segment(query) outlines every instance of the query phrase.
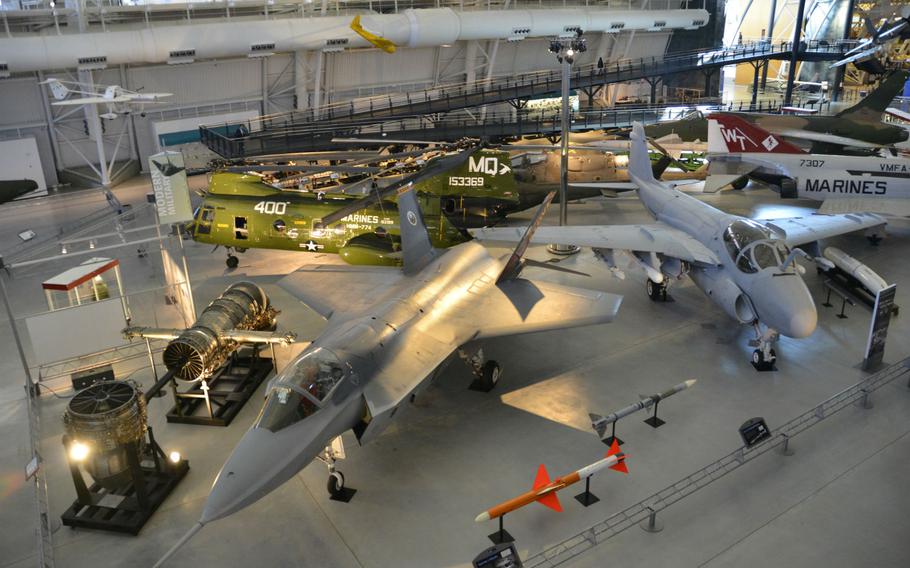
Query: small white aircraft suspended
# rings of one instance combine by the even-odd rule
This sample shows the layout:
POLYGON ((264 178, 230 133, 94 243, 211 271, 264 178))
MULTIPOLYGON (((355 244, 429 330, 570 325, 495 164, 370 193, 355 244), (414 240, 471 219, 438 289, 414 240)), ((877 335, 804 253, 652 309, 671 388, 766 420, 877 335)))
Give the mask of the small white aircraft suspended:
POLYGON ((86 89, 81 83, 66 81, 54 78, 50 78, 40 83, 49 85, 51 92, 56 101, 52 105, 63 106, 68 106, 92 104, 106 105, 107 112, 98 115, 104 119, 114 119, 120 115, 125 115, 137 110, 142 114, 145 104, 156 103, 161 99, 172 95, 172 93, 144 93, 128 90, 116 85, 86 89), (78 94, 78 97, 70 97, 71 94, 78 94))

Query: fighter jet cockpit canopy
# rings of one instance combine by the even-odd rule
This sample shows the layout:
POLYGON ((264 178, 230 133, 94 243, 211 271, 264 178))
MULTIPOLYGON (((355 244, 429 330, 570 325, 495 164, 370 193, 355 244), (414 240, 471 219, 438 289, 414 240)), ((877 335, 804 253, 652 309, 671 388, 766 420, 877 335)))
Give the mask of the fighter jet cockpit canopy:
POLYGON ((747 273, 755 273, 763 269, 779 267, 791 252, 782 240, 775 238, 768 228, 754 221, 747 219, 739 219, 732 222, 724 232, 723 239, 729 254, 741 271, 747 273))
POLYGON ((321 347, 304 353, 287 367, 271 384, 268 399, 261 412, 255 426, 275 432, 294 424, 318 411, 330 393, 346 376, 345 368, 339 359, 333 352, 321 347))

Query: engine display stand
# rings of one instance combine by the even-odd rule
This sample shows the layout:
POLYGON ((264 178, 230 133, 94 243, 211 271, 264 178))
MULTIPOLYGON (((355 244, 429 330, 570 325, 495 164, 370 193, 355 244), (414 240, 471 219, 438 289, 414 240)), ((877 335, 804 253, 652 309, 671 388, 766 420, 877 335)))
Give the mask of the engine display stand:
MULTIPOLYGON (((129 478, 113 490, 106 488, 95 482, 88 487, 78 463, 68 460, 78 499, 61 515, 62 523, 67 526, 105 530, 136 535, 189 470, 188 460, 182 459, 176 463, 169 462, 155 440, 150 427, 147 432, 146 459, 152 461, 151 465, 143 465, 136 443, 128 444, 125 448, 129 470, 129 478)), ((68 436, 64 436, 64 444, 68 457, 71 441, 68 436)))
POLYGON ((229 425, 273 368, 273 362, 260 357, 259 347, 250 347, 244 350, 233 353, 227 363, 206 380, 202 380, 187 391, 179 391, 176 380, 172 378, 172 386, 175 400, 175 404, 166 416, 168 422, 200 425, 225 427, 229 425))

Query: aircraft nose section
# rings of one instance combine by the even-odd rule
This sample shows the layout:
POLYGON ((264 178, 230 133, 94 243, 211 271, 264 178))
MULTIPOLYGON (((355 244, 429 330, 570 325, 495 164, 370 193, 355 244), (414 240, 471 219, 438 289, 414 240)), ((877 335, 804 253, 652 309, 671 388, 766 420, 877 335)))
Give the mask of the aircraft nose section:
POLYGON ((758 297, 759 302, 756 306, 761 321, 782 335, 793 338, 803 338, 813 334, 817 324, 817 312, 814 301, 804 281, 797 274, 776 274, 769 270, 767 279, 760 283, 758 297))
POLYGON ((204 507, 200 522, 207 523, 225 517, 253 503, 283 483, 287 478, 280 475, 289 460, 290 448, 287 448, 278 435, 264 428, 253 428, 246 432, 220 471, 214 483, 204 507))
POLYGON ((810 309, 802 309, 792 314, 789 320, 789 324, 786 330, 778 330, 785 335, 792 338, 802 338, 807 337, 813 333, 817 324, 817 312, 813 303, 810 309))

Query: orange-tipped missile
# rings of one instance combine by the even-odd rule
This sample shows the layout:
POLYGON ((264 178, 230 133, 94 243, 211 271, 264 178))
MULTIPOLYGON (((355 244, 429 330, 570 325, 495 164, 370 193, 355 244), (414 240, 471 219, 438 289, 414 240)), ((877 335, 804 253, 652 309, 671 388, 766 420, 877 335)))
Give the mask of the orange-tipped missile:
POLYGON ((561 505, 555 493, 581 480, 586 479, 606 468, 612 469, 624 473, 629 473, 625 463, 626 455, 620 451, 619 444, 615 440, 604 458, 583 468, 551 481, 544 464, 540 464, 532 489, 526 493, 497 505, 490 509, 481 513, 475 518, 475 522, 482 522, 497 518, 522 507, 532 502, 536 501, 558 512, 562 511, 561 505))

